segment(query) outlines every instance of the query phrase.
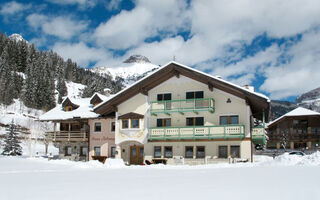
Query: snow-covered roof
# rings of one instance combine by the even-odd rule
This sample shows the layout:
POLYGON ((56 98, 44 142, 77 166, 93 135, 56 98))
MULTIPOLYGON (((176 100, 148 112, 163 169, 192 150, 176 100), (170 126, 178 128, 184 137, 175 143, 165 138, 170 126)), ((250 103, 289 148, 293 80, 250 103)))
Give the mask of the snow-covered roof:
POLYGON ((295 109, 276 119, 268 124, 268 126, 270 126, 276 122, 277 122, 282 119, 286 117, 299 116, 316 116, 316 115, 320 116, 320 113, 301 107, 299 107, 295 109))
POLYGON ((96 95, 103 101, 107 100, 111 97, 109 96, 107 96, 97 92, 95 92, 90 99, 90 102, 92 98, 96 95))
POLYGON ((69 97, 65 98, 63 102, 59 104, 54 108, 42 115, 38 118, 42 121, 65 120, 76 118, 81 118, 85 119, 90 118, 94 118, 99 117, 99 114, 98 114, 92 111, 94 107, 90 102, 93 96, 98 95, 103 100, 107 100, 113 96, 112 94, 108 97, 99 93, 95 93, 92 97, 88 98, 73 98, 69 97), (72 103, 78 105, 76 106, 80 106, 78 108, 71 111, 66 112, 63 107, 62 105, 65 100, 69 99, 72 103))
POLYGON ((203 72, 193 68, 179 63, 175 61, 171 61, 162 67, 160 67, 153 72, 149 74, 141 79, 117 93, 111 98, 108 98, 110 99, 104 101, 95 107, 95 109, 101 106, 107 102, 120 95, 134 86, 151 76, 159 71, 164 68, 171 64, 175 64, 187 69, 197 72, 221 82, 231 85, 238 88, 239 89, 250 93, 265 99, 269 102, 270 102, 270 100, 266 95, 256 92, 255 92, 250 89, 245 88, 230 82, 222 79, 203 72))

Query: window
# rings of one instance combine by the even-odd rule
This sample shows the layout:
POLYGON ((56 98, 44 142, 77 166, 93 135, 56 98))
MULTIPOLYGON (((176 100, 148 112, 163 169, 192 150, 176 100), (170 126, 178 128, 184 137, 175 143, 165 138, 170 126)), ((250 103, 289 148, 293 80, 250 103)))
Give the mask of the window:
POLYGON ((111 147, 111 157, 114 158, 115 158, 116 152, 116 147, 111 147))
POLYGON ((171 126, 171 119, 170 118, 166 118, 164 119, 157 119, 157 127, 162 127, 171 126))
POLYGON ((167 93, 163 94, 158 94, 157 97, 157 101, 159 101, 172 100, 172 98, 171 100, 172 96, 171 93, 167 93))
POLYGON ((161 150, 161 146, 155 146, 154 149, 154 158, 161 158, 162 154, 161 150))
POLYGON ((66 146, 65 149, 65 156, 71 156, 72 152, 72 150, 71 146, 66 146))
POLYGON ((122 122, 122 129, 128 129, 129 127, 129 120, 127 119, 123 119, 122 122))
POLYGON ((131 119, 131 128, 139 128, 139 119, 131 119))
POLYGON ((240 158, 240 146, 231 146, 231 154, 232 158, 240 158))
POLYGON ((164 147, 164 157, 167 158, 172 158, 173 156, 172 150, 172 146, 168 146, 164 147))
POLYGON ((239 117, 236 115, 232 116, 220 116, 220 125, 236 124, 239 124, 239 117))
POLYGON ((186 146, 185 149, 185 158, 193 158, 193 146, 186 146))
POLYGON ((189 117, 191 118, 186 118, 186 125, 189 126, 203 126, 204 124, 204 117, 189 117))
POLYGON ((115 122, 111 122, 111 132, 115 132, 115 122))
POLYGON ((227 158, 228 156, 228 147, 226 146, 219 146, 219 152, 218 157, 221 158, 227 158))
POLYGON ((196 158, 205 158, 205 147, 203 146, 197 146, 196 149, 196 158))
POLYGON ((202 91, 194 91, 192 92, 186 92, 186 99, 191 99, 204 98, 204 92, 202 91))
POLYGON ((101 122, 96 122, 94 127, 94 131, 97 132, 101 132, 101 122))
POLYGON ((66 106, 65 108, 66 112, 71 111, 72 111, 72 106, 66 106))
POLYGON ((101 156, 101 148, 99 147, 94 147, 94 155, 97 156, 101 156))
POLYGON ((80 156, 87 156, 88 154, 88 148, 86 147, 81 147, 80 150, 80 156))

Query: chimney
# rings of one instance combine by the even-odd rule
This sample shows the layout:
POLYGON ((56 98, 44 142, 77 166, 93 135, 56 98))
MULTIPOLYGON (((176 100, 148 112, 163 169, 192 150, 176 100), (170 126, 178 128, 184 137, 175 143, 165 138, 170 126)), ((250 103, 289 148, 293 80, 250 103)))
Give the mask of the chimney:
POLYGON ((243 87, 252 92, 255 92, 254 86, 251 86, 247 84, 243 86, 243 87))
POLYGON ((103 91, 103 95, 104 95, 108 97, 110 96, 111 90, 109 88, 105 88, 103 91))

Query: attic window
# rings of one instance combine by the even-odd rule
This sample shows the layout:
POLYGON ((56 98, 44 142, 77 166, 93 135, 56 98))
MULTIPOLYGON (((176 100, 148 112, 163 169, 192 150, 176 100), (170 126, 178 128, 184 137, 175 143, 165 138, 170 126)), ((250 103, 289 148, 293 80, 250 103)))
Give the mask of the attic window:
POLYGON ((66 106, 65 109, 66 112, 72 111, 72 106, 66 106))

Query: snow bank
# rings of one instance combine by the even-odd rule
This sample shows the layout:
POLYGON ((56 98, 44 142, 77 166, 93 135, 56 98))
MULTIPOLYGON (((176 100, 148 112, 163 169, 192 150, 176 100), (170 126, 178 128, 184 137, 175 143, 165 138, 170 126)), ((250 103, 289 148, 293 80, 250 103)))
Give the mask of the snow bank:
POLYGON ((106 160, 105 165, 110 168, 120 168, 125 167, 124 161, 121 159, 114 159, 110 158, 106 160))
POLYGON ((261 165, 273 165, 292 166, 320 166, 320 152, 318 151, 310 155, 301 156, 295 155, 289 155, 289 153, 286 153, 282 155, 278 156, 273 160, 270 160, 259 163, 261 165))

